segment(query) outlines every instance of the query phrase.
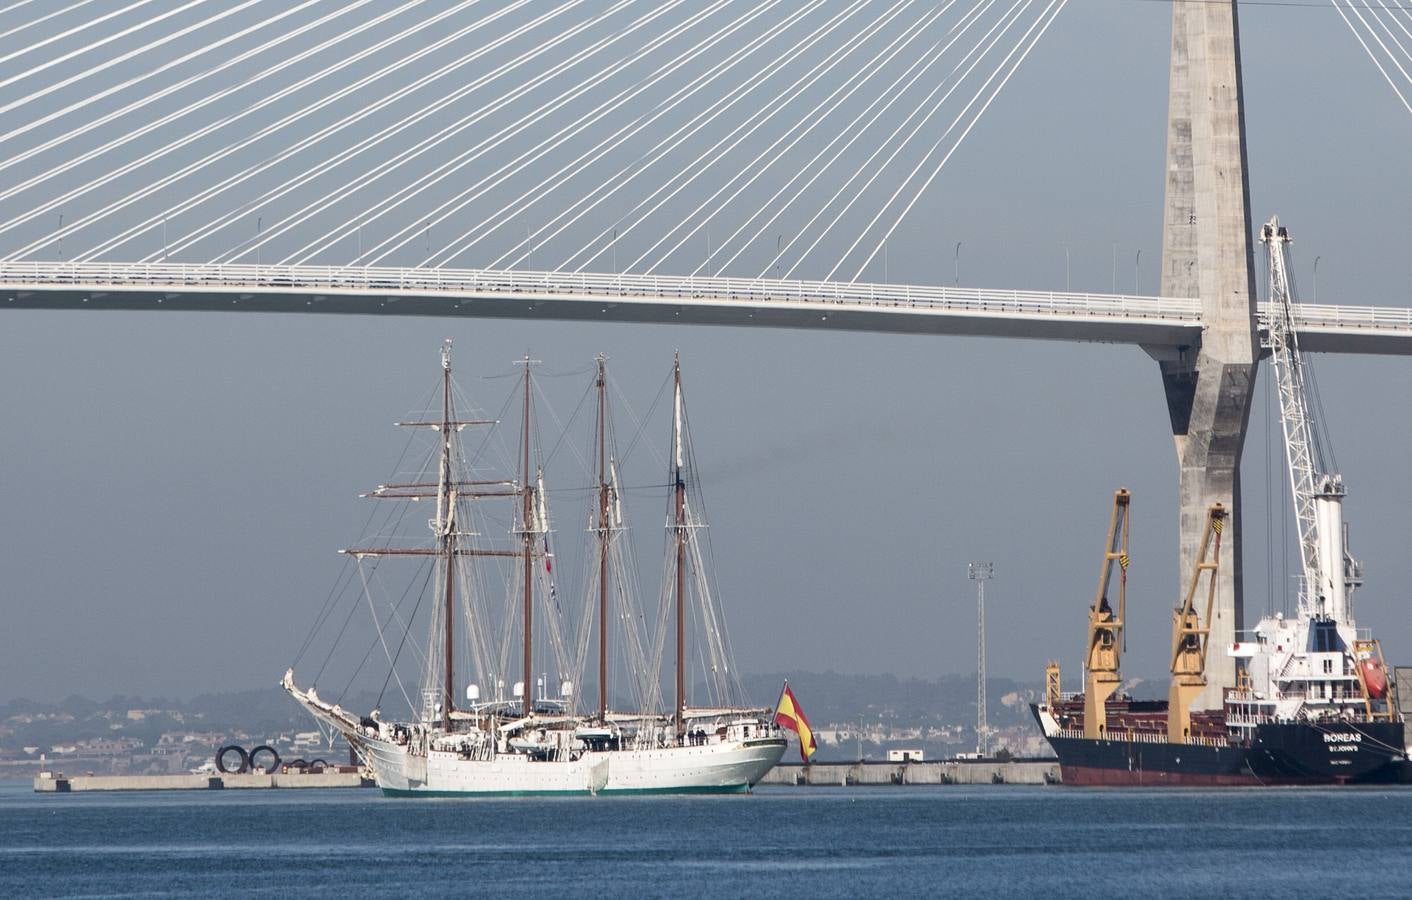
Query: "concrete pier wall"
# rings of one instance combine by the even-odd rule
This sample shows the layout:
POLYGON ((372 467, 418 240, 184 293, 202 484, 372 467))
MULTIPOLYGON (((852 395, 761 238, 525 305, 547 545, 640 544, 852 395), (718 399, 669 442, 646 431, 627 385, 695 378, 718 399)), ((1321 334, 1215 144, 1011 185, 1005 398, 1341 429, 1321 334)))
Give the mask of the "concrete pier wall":
POLYGON ((371 787, 374 783, 357 772, 325 771, 317 773, 182 775, 138 776, 125 775, 41 776, 34 778, 34 791, 42 793, 106 791, 249 789, 293 789, 371 787))
POLYGON ((1060 779, 1058 760, 1024 760, 1008 762, 988 761, 959 761, 816 763, 809 765, 783 763, 771 770, 760 783, 769 785, 851 786, 855 785, 1032 784, 1057 784, 1060 779))

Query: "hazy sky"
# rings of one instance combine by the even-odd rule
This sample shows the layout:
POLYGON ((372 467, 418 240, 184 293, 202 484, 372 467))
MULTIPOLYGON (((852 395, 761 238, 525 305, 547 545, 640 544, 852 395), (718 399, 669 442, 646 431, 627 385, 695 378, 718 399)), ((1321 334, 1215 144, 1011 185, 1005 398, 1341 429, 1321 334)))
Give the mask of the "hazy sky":
MULTIPOLYGON (((926 675, 974 670, 976 621, 967 560, 994 560, 988 648, 992 674, 1038 679, 1046 658, 1059 657, 1074 683, 1113 488, 1134 491, 1128 671, 1162 672, 1176 587, 1175 460, 1156 366, 1136 347, 720 328, 232 314, 4 312, 0 330, 0 697, 192 692, 272 685, 292 658, 366 514, 355 495, 387 477, 404 440, 390 425, 427 395, 442 337, 455 337, 462 388, 497 409, 509 385, 492 379, 527 349, 551 371, 579 370, 604 351, 623 390, 645 408, 677 348, 684 358, 716 557, 739 666, 745 672, 828 669, 926 675)), ((1117 286, 1155 294, 1160 231, 1170 5, 1138 0, 1073 0, 888 243, 888 280, 949 284, 959 240, 962 285, 1064 289, 1066 244, 1074 290, 1106 291, 1117 286)), ((1253 212, 1257 223, 1277 211, 1292 231, 1302 295, 1310 298, 1315 256, 1322 302, 1408 304, 1412 269, 1403 245, 1412 121, 1328 4, 1242 8, 1253 212)), ((1345 508, 1368 584, 1356 597, 1360 625, 1374 628, 1393 662, 1412 662, 1409 534, 1412 359, 1319 357, 1321 400, 1350 493, 1345 508)), ((1286 603, 1295 554, 1282 500, 1286 479, 1263 372, 1244 463, 1247 615, 1286 603)), ((3 133, 200 43, 188 40, 0 117, 3 133)), ((68 222, 197 157, 196 149, 62 208, 68 222)), ((3 221, 113 168, 100 159, 45 187, 0 202, 3 221)), ((141 95, 135 90, 9 141, 0 156, 36 145, 141 95)), ((428 206, 564 125, 561 117, 440 189, 428 206)), ((163 188, 144 208, 117 217, 126 227, 192 195, 215 177, 163 188)), ((0 81, 79 45, 72 39, 0 65, 0 81)), ((124 161, 189 132, 173 125, 132 140, 121 150, 124 161)), ((211 204, 168 223, 169 242, 229 208, 211 204)), ((48 217, 0 237, 6 254, 54 229, 48 217)), ((545 379, 560 414, 573 408, 583 380, 545 379)), ((657 519, 643 520, 645 583, 656 584, 657 519)), ((211 259, 245 238, 226 235, 192 247, 181 260, 211 259)), ((290 207, 239 215, 244 232, 273 228, 290 207)), ((161 248, 157 231, 105 257, 136 260, 161 248)), ((687 271, 706 254, 703 234, 662 270, 687 271)), ((350 181, 346 173, 298 189, 298 206, 350 181)), ((261 249, 267 263, 315 236, 310 228, 261 249)), ((53 73, 0 88, 1 104, 62 76, 53 73)), ((67 259, 102 240, 97 230, 64 237, 67 259)), ((228 173, 273 155, 281 138, 216 171, 228 173)), ((64 154, 17 165, 0 184, 40 172, 64 154)), ((346 262, 357 254, 355 234, 315 261, 346 262)), ((424 238, 437 247, 475 222, 461 218, 424 238)), ((847 216, 836 231, 852 241, 872 212, 847 216)), ((258 182, 262 192, 314 164, 307 160, 258 182)), ((270 14, 259 9, 205 34, 204 41, 270 14)), ((709 189, 695 185, 672 205, 682 216, 709 189)), ((73 26, 67 18, 25 33, 26 43, 73 26)), ((191 97, 174 94, 145 113, 147 122, 191 97)), ((0 32, 39 15, 28 9, 0 17, 0 32)), ((386 260, 415 265, 425 254, 415 245, 386 260)), ((436 35, 484 14, 483 9, 452 16, 436 35)), ((251 100, 235 96, 208 120, 243 109, 251 100)), ((899 26, 935 7, 921 2, 900 14, 899 26)), ((594 222, 610 224, 631 205, 625 199, 594 222)), ((392 189, 374 184, 356 198, 372 202, 392 189)), ((366 226, 368 246, 395 226, 366 226)), ((384 160, 406 145, 393 140, 374 157, 384 160)), ((104 52, 142 45, 129 35, 104 52)), ((299 22, 345 2, 315 5, 299 22)), ((416 16, 455 7, 435 0, 416 16)), ((175 16, 162 33, 198 18, 175 16)), ((824 274, 811 260, 797 274, 824 274)), ((735 227, 729 211, 714 233, 735 227)), ((3 38, 0 57, 21 46, 3 38)))

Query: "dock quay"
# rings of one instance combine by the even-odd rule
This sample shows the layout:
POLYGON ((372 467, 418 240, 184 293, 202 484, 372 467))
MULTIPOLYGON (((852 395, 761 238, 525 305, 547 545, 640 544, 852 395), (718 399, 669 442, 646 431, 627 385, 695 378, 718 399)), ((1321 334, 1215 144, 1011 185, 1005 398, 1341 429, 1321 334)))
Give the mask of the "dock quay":
POLYGON ((304 772, 272 773, 159 775, 85 775, 69 776, 53 773, 42 773, 33 779, 34 791, 38 793, 67 793, 105 791, 262 789, 300 789, 373 787, 375 783, 353 767, 338 767, 312 773, 304 772))
POLYGON ((1003 761, 989 760, 948 760, 900 762, 870 761, 777 764, 761 781, 762 785, 850 786, 899 785, 1059 784, 1060 772, 1057 759, 1003 761))

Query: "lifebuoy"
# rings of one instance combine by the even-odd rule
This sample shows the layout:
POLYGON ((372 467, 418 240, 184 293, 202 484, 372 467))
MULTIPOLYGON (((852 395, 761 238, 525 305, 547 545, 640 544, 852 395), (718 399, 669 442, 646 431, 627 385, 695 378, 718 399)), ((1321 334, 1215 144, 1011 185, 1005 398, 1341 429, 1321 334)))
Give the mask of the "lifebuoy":
POLYGON ((244 774, 249 771, 250 757, 243 748, 237 745, 229 745, 219 749, 216 754, 215 763, 217 770, 224 774, 244 774), (232 752, 236 754, 238 759, 238 766, 234 769, 229 768, 225 761, 226 755, 232 752))

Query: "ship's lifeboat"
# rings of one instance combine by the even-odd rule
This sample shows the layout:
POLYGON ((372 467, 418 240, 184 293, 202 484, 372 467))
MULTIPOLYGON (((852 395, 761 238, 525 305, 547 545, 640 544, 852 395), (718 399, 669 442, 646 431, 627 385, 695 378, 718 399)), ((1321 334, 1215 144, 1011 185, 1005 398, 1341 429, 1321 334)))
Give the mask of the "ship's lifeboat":
POLYGON ((1361 672, 1369 696, 1374 699, 1381 699, 1386 696, 1388 685, 1386 671, 1381 661, 1373 658, 1366 658, 1360 662, 1361 672))

